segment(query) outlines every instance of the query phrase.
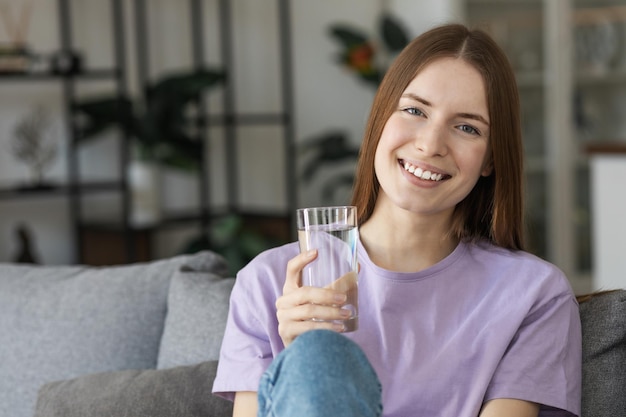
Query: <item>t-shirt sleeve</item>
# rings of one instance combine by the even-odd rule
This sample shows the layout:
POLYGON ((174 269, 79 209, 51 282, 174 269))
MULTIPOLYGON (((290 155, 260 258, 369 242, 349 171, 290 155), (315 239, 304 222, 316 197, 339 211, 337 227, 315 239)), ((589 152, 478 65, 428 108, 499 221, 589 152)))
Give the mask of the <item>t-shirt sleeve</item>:
POLYGON ((213 387, 213 393, 224 398, 233 400, 235 392, 244 391, 257 391, 260 378, 278 352, 285 348, 277 332, 275 302, 278 291, 282 291, 282 281, 284 281, 284 272, 278 273, 279 266, 286 267, 285 256, 276 256, 270 253, 258 257, 239 272, 231 294, 228 318, 221 348, 217 372, 213 387))
POLYGON ((580 319, 578 305, 573 295, 566 291, 542 302, 534 307, 525 318, 498 366, 486 393, 485 401, 498 398, 512 398, 535 402, 541 405, 540 416, 576 416, 580 414, 582 344, 580 319))

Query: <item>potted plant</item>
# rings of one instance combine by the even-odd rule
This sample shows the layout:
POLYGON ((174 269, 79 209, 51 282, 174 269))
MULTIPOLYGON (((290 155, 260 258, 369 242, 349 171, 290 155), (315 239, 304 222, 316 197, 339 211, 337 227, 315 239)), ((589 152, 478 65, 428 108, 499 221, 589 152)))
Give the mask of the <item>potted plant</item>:
POLYGON ((128 178, 131 190, 133 212, 131 222, 136 225, 147 225, 158 221, 160 216, 160 208, 158 188, 159 181, 158 177, 159 167, 163 165, 194 172, 199 170, 202 159, 202 142, 194 132, 194 120, 188 116, 191 107, 199 103, 203 93, 226 80, 224 71, 212 69, 198 69, 200 70, 170 74, 147 86, 143 98, 135 100, 125 96, 108 96, 85 99, 72 106, 79 132, 78 141, 90 140, 111 127, 116 127, 122 130, 131 141, 131 159, 128 169, 128 178))

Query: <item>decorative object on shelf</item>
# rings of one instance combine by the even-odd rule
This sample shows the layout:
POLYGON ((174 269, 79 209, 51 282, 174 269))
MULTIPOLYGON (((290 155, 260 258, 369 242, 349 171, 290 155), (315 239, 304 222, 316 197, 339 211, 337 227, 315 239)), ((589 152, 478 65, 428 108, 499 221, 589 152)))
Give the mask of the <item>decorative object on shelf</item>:
POLYGON ((29 51, 26 47, 17 47, 13 45, 6 44, 4 45, 0 45, 0 74, 7 74, 24 73, 29 70, 31 63, 31 55, 29 51))
POLYGON ((76 123, 81 134, 78 140, 86 140, 94 137, 111 127, 117 127, 128 134, 132 141, 134 158, 151 161, 182 169, 194 171, 198 169, 201 158, 202 143, 193 133, 193 121, 189 116, 190 108, 196 106, 204 93, 225 80, 224 71, 213 69, 202 69, 168 75, 158 80, 146 88, 145 100, 138 100, 135 104, 130 97, 109 96, 83 100, 73 106, 76 116, 76 123))
POLYGON ((53 74, 62 75, 75 75, 81 73, 83 69, 83 57, 81 53, 76 51, 66 51, 62 50, 55 53, 50 56, 50 70, 53 74))
POLYGON ((31 55, 26 43, 26 36, 28 32, 33 9, 33 0, 20 2, 19 18, 15 22, 11 5, 6 2, 0 3, 0 16, 5 31, 8 36, 9 40, 0 45, 0 73, 22 73, 28 71, 31 63, 31 55))
POLYGON ((619 46, 620 41, 618 31, 610 15, 597 11, 586 11, 577 13, 574 28, 574 43, 576 60, 581 70, 586 71, 592 74, 602 74, 606 73, 618 58, 619 46))
POLYGON ((379 26, 382 44, 386 49, 386 53, 376 48, 377 42, 360 30, 346 25, 336 24, 330 27, 330 35, 339 42, 343 49, 339 54, 338 61, 363 80, 373 86, 377 87, 382 79, 389 62, 389 56, 398 53, 408 44, 409 38, 400 24, 390 15, 385 13, 381 15, 379 26))
MULTIPOLYGON (((359 147, 350 144, 346 133, 341 131, 332 131, 307 140, 300 146, 300 153, 304 156, 309 155, 308 160, 303 169, 301 176, 302 180, 306 183, 311 182, 316 175, 321 169, 326 168, 330 165, 335 165, 348 162, 355 163, 358 156, 359 147)), ((332 202, 338 189, 345 187, 351 188, 354 181, 354 174, 351 172, 346 174, 334 176, 323 183, 322 188, 322 201, 328 203, 332 202)))
POLYGON ((50 125, 49 115, 43 107, 37 107, 17 122, 13 131, 13 137, 11 150, 14 156, 30 168, 32 176, 31 185, 36 188, 45 187, 44 180, 44 174, 54 161, 57 154, 57 143, 51 142, 49 129, 50 125))
POLYGON ((15 229, 15 234, 17 238, 17 248, 16 255, 13 257, 12 262, 37 264, 39 263, 38 258, 35 254, 35 248, 34 235, 29 227, 23 223, 19 223, 15 229))

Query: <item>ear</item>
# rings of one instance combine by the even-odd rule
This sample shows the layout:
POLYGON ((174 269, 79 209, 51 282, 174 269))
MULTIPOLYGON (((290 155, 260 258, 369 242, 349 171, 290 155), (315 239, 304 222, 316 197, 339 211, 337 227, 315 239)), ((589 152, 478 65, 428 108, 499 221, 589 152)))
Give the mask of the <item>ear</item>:
POLYGON ((490 143, 487 147, 487 153, 485 154, 485 158, 483 161, 483 166, 481 171, 480 172, 481 177, 486 177, 490 176, 493 172, 493 150, 491 149, 491 145, 490 143))
POLYGON ((490 162, 489 162, 485 164, 481 172, 481 176, 486 177, 490 176, 492 174, 493 170, 493 164, 490 162))

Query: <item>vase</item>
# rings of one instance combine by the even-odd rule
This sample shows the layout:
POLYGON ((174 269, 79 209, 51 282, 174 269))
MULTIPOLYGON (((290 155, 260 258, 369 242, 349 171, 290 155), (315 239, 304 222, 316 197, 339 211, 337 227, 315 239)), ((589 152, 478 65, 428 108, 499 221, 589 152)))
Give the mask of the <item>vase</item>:
POLYGON ((155 163, 149 161, 137 160, 132 160, 128 166, 128 183, 131 201, 130 210, 130 224, 135 227, 146 227, 153 226, 161 220, 160 183, 160 167, 155 163))

